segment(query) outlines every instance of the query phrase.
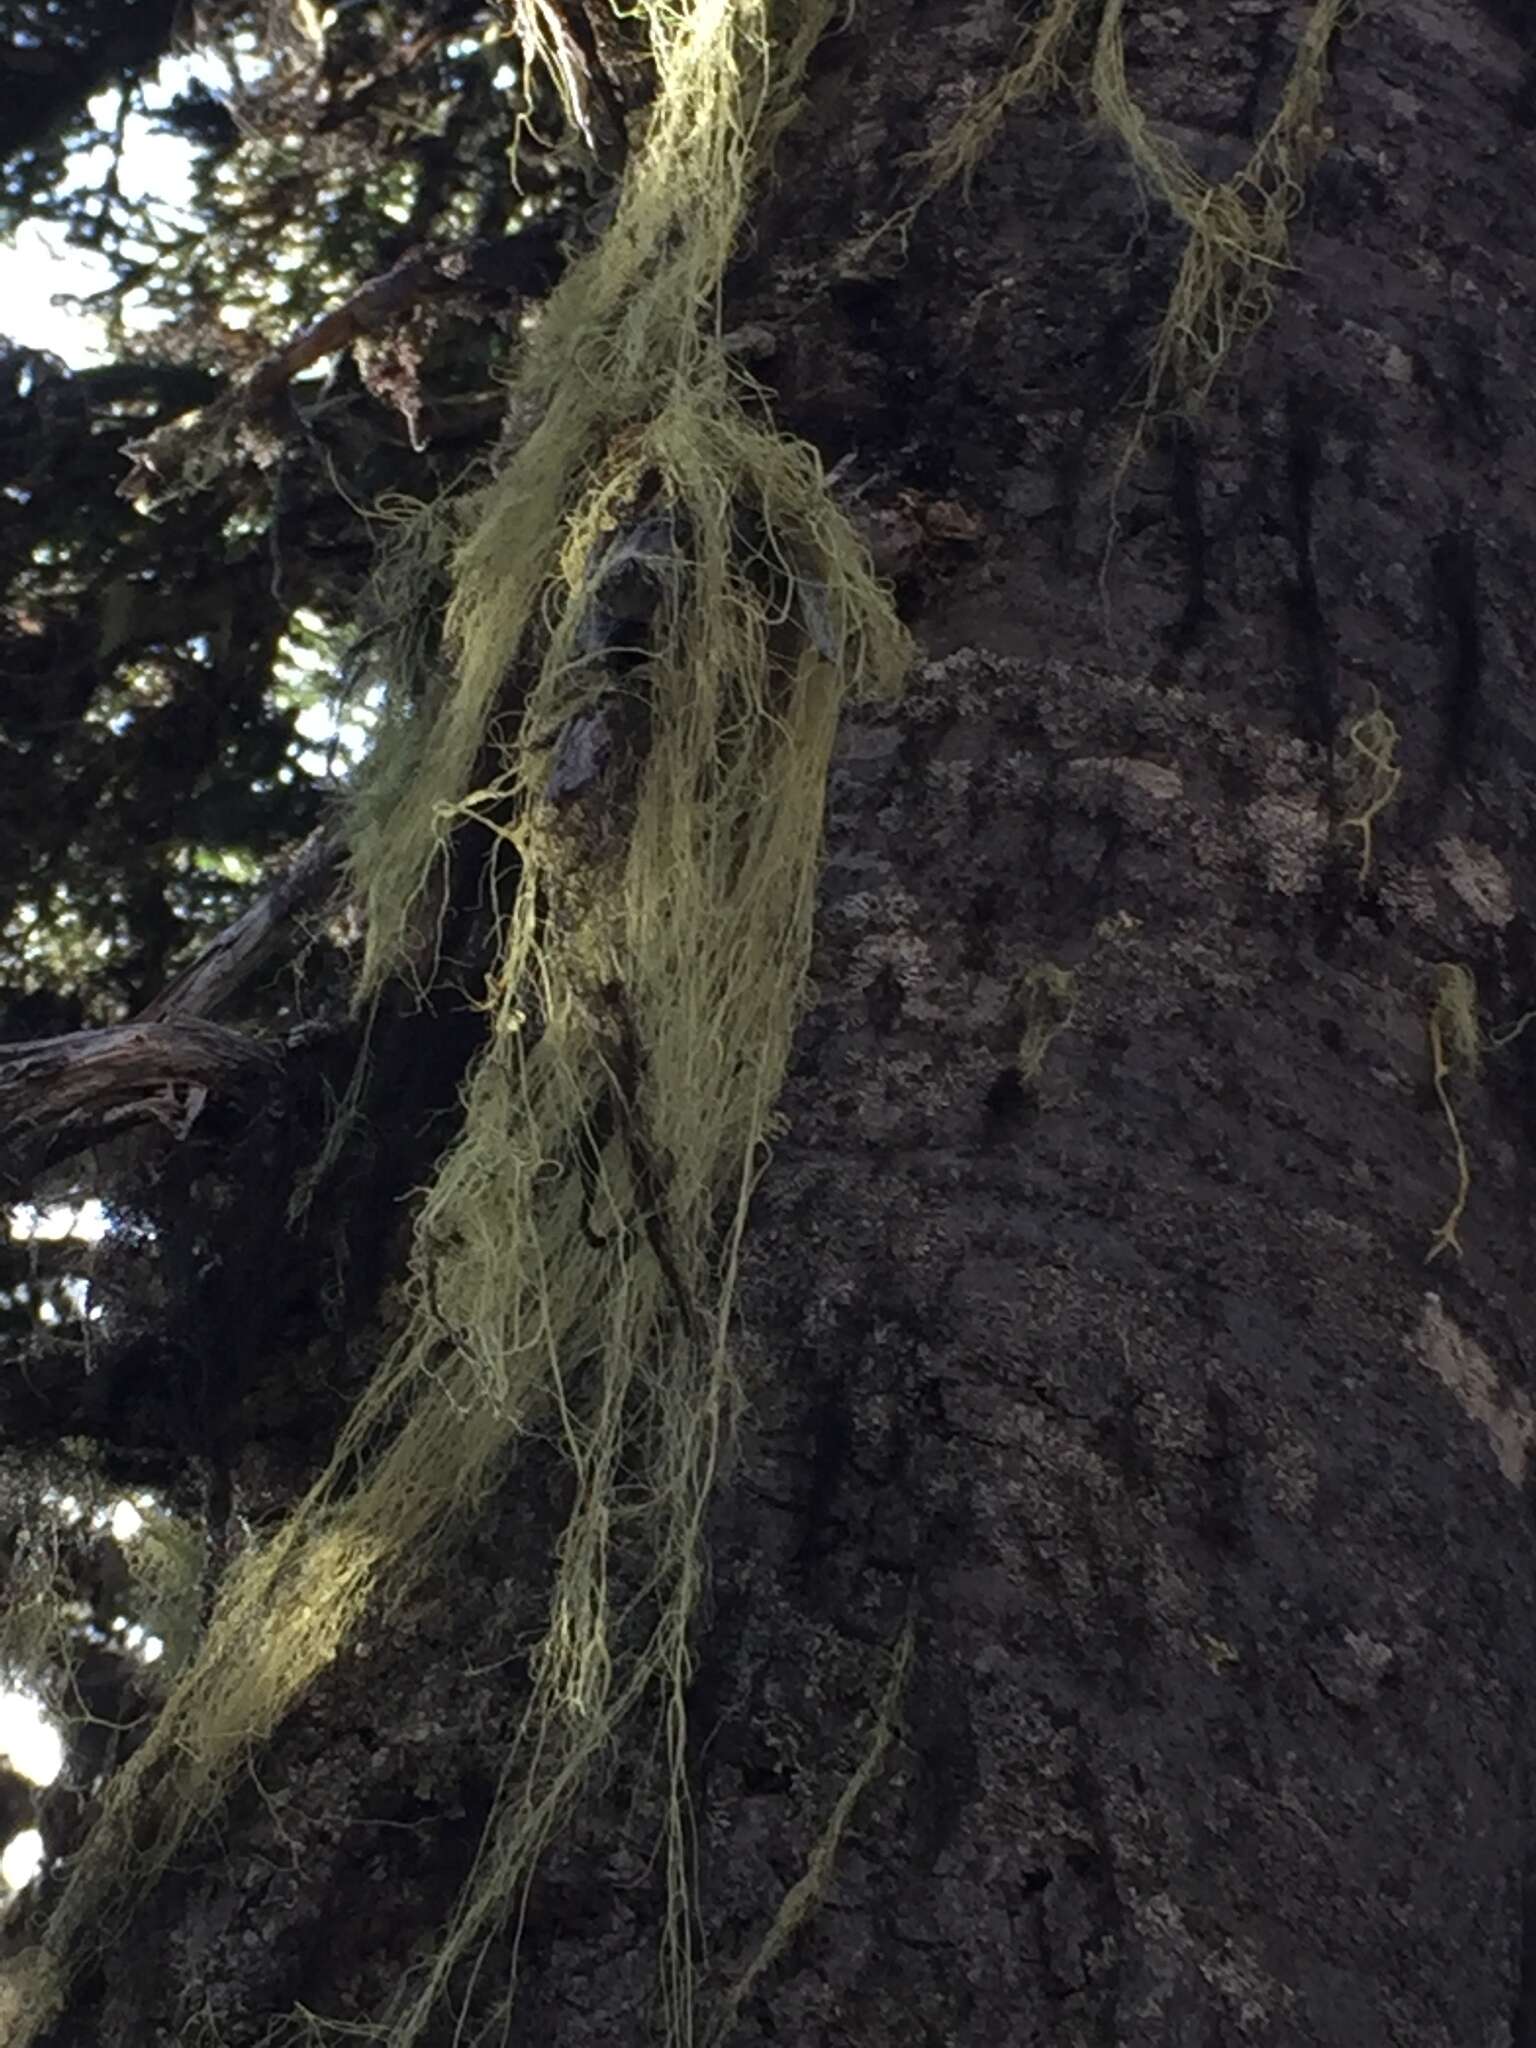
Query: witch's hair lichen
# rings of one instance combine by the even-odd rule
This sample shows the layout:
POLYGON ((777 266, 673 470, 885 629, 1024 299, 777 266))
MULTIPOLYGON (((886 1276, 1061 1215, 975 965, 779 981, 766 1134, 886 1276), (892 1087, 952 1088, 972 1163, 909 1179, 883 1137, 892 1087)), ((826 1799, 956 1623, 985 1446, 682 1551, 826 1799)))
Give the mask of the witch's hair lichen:
POLYGON ((849 1776, 807 1858, 804 1870, 785 1894, 758 1947, 726 1993, 707 2037, 708 2048, 723 2048, 743 2004, 777 1962, 827 1889, 842 1836, 859 1802, 880 1769, 897 1732, 900 1704, 910 1671, 916 1634, 910 1618, 898 1639, 876 1717, 859 1762, 849 1776))
POLYGON ((1024 973, 1019 982, 1018 1005, 1022 1019, 1016 1063, 1020 1078, 1029 1085, 1039 1080, 1050 1047, 1056 1038, 1072 1024, 1081 997, 1078 973, 1049 961, 1033 966, 1024 973))
POLYGON ((1485 1032, 1480 1021, 1476 982, 1470 970, 1461 963, 1441 963, 1435 970, 1427 1033, 1432 1065, 1432 1084, 1451 1139, 1457 1177, 1456 1191, 1448 1212, 1432 1238, 1425 1262, 1431 1262, 1447 1250, 1463 1255, 1459 1232, 1472 1185, 1470 1156, 1450 1085, 1458 1074, 1474 1081, 1480 1072, 1485 1051, 1500 1051, 1520 1037, 1536 1017, 1536 1010, 1528 1010, 1511 1024, 1495 1032, 1485 1032))
POLYGON ((522 434, 498 476, 447 508, 420 559, 448 564, 450 673, 396 720, 399 745, 357 810, 352 875, 368 909, 360 1004, 397 976, 421 974, 447 842, 467 819, 490 829, 499 950, 485 994, 491 1039, 466 1088, 461 1129, 419 1206, 407 1325, 342 1431, 329 1463, 285 1524, 232 1571, 207 1634, 143 1745, 112 1783, 44 1934, 47 1967, 62 1979, 102 1953, 136 1900, 370 1608, 393 1608, 497 1485, 518 1442, 537 1430, 559 1443, 570 1471, 572 1506, 556 1547, 547 1625, 474 1869, 433 1956, 404 1985, 380 2036, 404 2048, 479 1979, 495 1943, 505 1974, 457 2018, 455 2039, 501 2038, 515 1992, 520 1911, 539 1858, 631 1718, 644 1712, 663 1760, 661 2007, 669 2042, 696 2038, 692 1847, 684 1752, 691 1627, 703 1582, 702 1521, 738 1405, 730 1322, 748 1203, 761 1168, 807 969, 828 760, 843 703, 899 687, 910 646, 811 449, 786 439, 720 343, 719 290, 758 164, 786 119, 829 7, 803 0, 790 23, 760 0, 665 0, 647 10, 657 94, 608 231, 544 305, 510 401, 522 434), (669 536, 649 615, 616 669, 590 623, 608 551, 641 521, 669 536), (574 795, 554 796, 563 736, 584 720, 614 733, 606 767, 574 795))
POLYGON ((1070 50, 1087 8, 1087 0, 1048 0, 1044 12, 1021 33, 1005 72, 972 99, 933 144, 906 159, 907 164, 922 174, 915 197, 876 229, 874 238, 893 233, 904 243, 920 212, 943 190, 958 179, 964 198, 969 199, 975 175, 1009 113, 1016 108, 1039 109, 1071 84, 1070 50))
POLYGON ((1247 159, 1226 181, 1207 181, 1172 140, 1156 131, 1128 86, 1122 25, 1125 0, 1106 0, 1092 62, 1090 85, 1093 110, 1123 145, 1140 176, 1188 233, 1179 269, 1152 349, 1144 404, 1149 415, 1177 407, 1193 413, 1203 404, 1229 356, 1272 313, 1279 276, 1288 263, 1290 224, 1302 205, 1310 172, 1331 138, 1321 116, 1330 47, 1356 0, 1313 0, 1278 108, 1247 159))
POLYGON ((1342 734, 1345 752, 1340 771, 1340 797, 1346 813, 1341 820, 1343 829, 1360 834, 1359 883, 1365 884, 1373 862, 1375 822, 1392 802, 1400 786, 1403 770, 1397 759, 1399 727, 1376 700, 1369 710, 1350 721, 1342 734))
POLYGON ((890 232, 905 242, 920 211, 957 179, 967 198, 977 170, 1011 109, 1040 109, 1065 92, 1076 89, 1093 116, 1120 142, 1150 194, 1167 207, 1187 236, 1178 269, 1150 354, 1140 419, 1119 470, 1122 475, 1142 449, 1152 422, 1169 412, 1198 412, 1234 350, 1270 316, 1289 255, 1290 227, 1303 203, 1311 173, 1332 137, 1321 113, 1331 47, 1362 0, 1312 0, 1277 110, 1245 161, 1225 180, 1206 179, 1173 140, 1156 129, 1128 83, 1123 27, 1124 0, 1104 0, 1094 34, 1088 0, 1046 0, 1040 15, 1026 27, 1004 72, 966 106, 939 139, 907 160, 920 174, 916 195, 854 248, 866 248, 890 232))
POLYGON ((42 1947, 33 1945, 8 1958, 0 1972, 0 2041, 8 2042, 33 2039, 51 2025, 63 2007, 63 1976, 53 1958, 42 1947))
POLYGON ((1427 1029, 1432 1062, 1432 1083, 1451 1138, 1457 1174, 1457 1186, 1452 1204, 1433 1237, 1426 1258, 1430 1262, 1448 1249, 1461 1256, 1459 1227, 1466 1208, 1471 1182, 1469 1154, 1448 1083, 1458 1071, 1474 1079, 1481 1065, 1482 1040, 1478 1017, 1476 984, 1469 969, 1458 963, 1443 963, 1436 969, 1427 1029))

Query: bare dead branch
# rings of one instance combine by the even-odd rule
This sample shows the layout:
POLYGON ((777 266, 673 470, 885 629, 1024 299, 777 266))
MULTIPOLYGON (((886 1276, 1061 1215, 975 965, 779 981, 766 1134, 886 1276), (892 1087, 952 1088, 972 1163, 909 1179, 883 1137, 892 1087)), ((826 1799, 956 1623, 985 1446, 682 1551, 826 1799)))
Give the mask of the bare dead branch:
POLYGON ((0 1047, 0 1190, 13 1202, 60 1162, 133 1126, 158 1125, 177 1137, 186 1137, 209 1101, 223 1102, 257 1093, 281 1072, 282 1051, 273 1045, 209 1021, 279 952, 300 911, 319 900, 342 864, 343 842, 338 831, 321 829, 310 837, 272 884, 133 1020, 128 1023, 0 1047))
POLYGON ((340 832, 321 827, 305 841, 287 867, 233 923, 222 932, 137 1015, 139 1023, 166 1018, 207 1018, 217 1013, 280 950, 298 912, 313 904, 328 887, 340 868, 344 849, 340 832))
POLYGON ((161 1021, 140 1021, 0 1047, 0 1176, 12 1201, 27 1193, 28 1183, 64 1159, 136 1125, 157 1123, 179 1138, 187 1135, 211 1097, 246 1094, 281 1073, 281 1055, 264 1043, 203 1019, 187 1017, 161 1021))

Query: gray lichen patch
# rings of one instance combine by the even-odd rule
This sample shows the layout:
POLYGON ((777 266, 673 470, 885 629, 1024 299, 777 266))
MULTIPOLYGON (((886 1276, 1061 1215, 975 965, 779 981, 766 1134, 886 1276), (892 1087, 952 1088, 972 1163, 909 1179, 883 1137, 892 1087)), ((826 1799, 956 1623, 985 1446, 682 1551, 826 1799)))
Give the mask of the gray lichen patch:
POLYGON ((1485 1432, 1503 1477, 1517 1488, 1525 1483, 1531 1443, 1536 1433, 1536 1410, 1524 1392, 1507 1384, 1485 1350, 1448 1315, 1438 1294, 1425 1294, 1421 1319, 1410 1341, 1410 1350, 1452 1393, 1466 1415, 1485 1432))
POLYGON ((1502 929, 1515 917, 1514 884, 1508 869, 1491 848, 1452 834, 1439 842, 1436 849, 1448 884, 1478 923, 1502 929))

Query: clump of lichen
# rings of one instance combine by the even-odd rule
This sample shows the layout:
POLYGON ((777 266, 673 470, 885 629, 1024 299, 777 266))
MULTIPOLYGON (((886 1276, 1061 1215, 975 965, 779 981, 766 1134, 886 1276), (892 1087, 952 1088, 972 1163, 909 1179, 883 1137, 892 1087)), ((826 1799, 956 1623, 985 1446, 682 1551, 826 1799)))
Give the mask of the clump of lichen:
POLYGON ((920 175, 915 196, 867 239, 894 232, 905 239, 922 209, 956 180, 967 195, 977 170, 1012 109, 1036 110, 1066 92, 1076 91, 1091 113, 1122 145, 1149 193, 1171 213, 1186 237, 1179 267, 1152 345, 1142 400, 1142 416, 1125 461, 1138 453, 1151 421, 1165 412, 1198 412, 1235 349, 1269 317, 1288 258, 1291 226, 1304 201, 1310 175, 1331 137, 1321 115, 1330 52, 1352 0, 1312 0, 1277 110, 1244 163, 1226 180, 1208 180, 1146 114, 1128 79, 1123 28, 1124 0, 1105 0, 1094 34, 1085 0, 1048 0, 1024 31, 1006 69, 969 103, 941 137, 912 160, 920 175))
MULTIPOLYGON (((757 163, 784 120, 827 12, 811 0, 789 22, 757 0, 689 0, 648 11, 657 96, 608 232, 544 307, 511 399, 523 436, 494 481, 432 514, 416 558, 449 570, 451 675, 358 811, 352 865, 369 917, 359 1000, 419 966, 422 922, 449 840, 470 819, 497 842, 498 957, 485 992, 491 1040, 466 1089, 462 1125, 419 1209, 408 1325, 344 1429, 328 1467, 282 1529, 236 1567, 208 1633, 140 1751, 116 1779, 44 1937, 52 1966, 67 1973, 103 1948, 138 1890, 217 1805, 243 1762, 376 1604, 399 1596, 503 1480, 518 1443, 537 1430, 560 1442, 573 1482, 529 1698, 474 1869, 435 1955, 403 1988, 384 2031, 397 2048, 421 2038, 450 1989, 515 1916, 541 1853, 626 1724, 643 1715, 666 1762, 662 2002, 670 2041, 695 2036, 692 1842, 684 1758, 692 1622, 704 1580, 701 1523, 737 1407, 730 1323, 740 1247, 806 976, 828 761, 842 704, 899 685, 908 643, 812 451, 780 434, 720 343, 717 301, 757 163), (610 589, 617 558, 639 564, 646 597, 615 639, 610 589)), ((482 2024, 499 2038, 515 1992, 515 1962, 482 2024)))
POLYGON ((1396 795, 1404 774, 1396 756, 1400 735, 1394 719, 1376 702, 1370 709, 1350 721, 1344 732, 1345 756, 1340 770, 1341 797, 1347 813, 1342 820, 1344 828, 1360 835, 1359 881, 1362 885, 1368 877, 1373 860, 1375 823, 1396 795))

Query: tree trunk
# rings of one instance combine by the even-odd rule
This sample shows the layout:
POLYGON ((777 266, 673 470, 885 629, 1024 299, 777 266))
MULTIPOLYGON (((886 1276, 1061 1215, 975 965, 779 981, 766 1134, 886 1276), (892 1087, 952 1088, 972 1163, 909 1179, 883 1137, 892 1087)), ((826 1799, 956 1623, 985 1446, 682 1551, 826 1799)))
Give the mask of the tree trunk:
MULTIPOLYGON (((1015 21, 962 0, 933 18, 877 0, 823 47, 727 317, 769 330, 779 417, 819 445, 898 584, 925 658, 903 703, 847 721, 834 774, 814 976, 774 1159, 755 1207, 741 1317, 751 1403, 709 1532, 714 1577, 691 1708, 707 1997, 739 2043, 1070 2045, 1536 2043, 1536 1865, 1529 1672, 1536 1657, 1530 1465, 1536 1035, 1514 1029, 1536 999, 1536 728, 1521 677, 1530 658, 1536 173, 1524 15, 1472 0, 1401 0, 1344 25, 1325 92, 1326 147, 1269 318, 1194 421, 1163 421, 1115 475, 1186 233, 1069 93, 1009 118, 974 182, 939 192, 898 242, 854 243, 913 190, 904 164, 1008 65, 1015 21), (845 1818, 820 1904, 759 1972, 763 1935, 845 1818), (898 1703, 887 1682, 909 1618, 915 1647, 898 1703)), ((220 1824, 148 1897, 103 1975, 78 1985, 52 2048, 251 2040, 295 2004, 347 2021, 376 2015, 447 1914, 468 1867, 520 1701, 498 1670, 537 1626, 558 1465, 537 1451, 452 1567, 346 1650, 284 1724, 220 1824)), ((576 2048, 651 2039, 660 1897, 643 1739, 546 1858, 522 1922, 516 2037, 576 2048)), ((1210 180, 1240 168, 1280 99, 1303 7, 1148 4, 1126 23, 1129 77, 1150 121, 1210 180)))

